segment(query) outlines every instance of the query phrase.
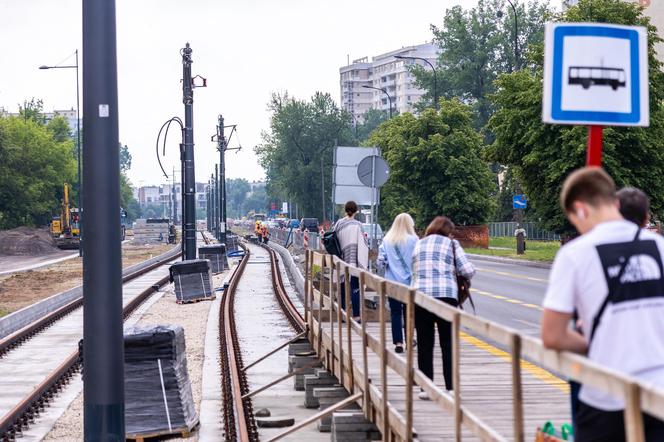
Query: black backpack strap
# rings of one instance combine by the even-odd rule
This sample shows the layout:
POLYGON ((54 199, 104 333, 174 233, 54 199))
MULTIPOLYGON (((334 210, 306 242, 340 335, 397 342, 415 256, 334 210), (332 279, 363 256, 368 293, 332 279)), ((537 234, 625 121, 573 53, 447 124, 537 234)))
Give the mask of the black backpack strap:
MULTIPOLYGON (((600 308, 594 318, 593 321, 589 339, 589 346, 592 341, 595 335, 595 333, 601 321, 601 318, 606 308, 611 300, 611 291, 605 298, 600 308)), ((630 260, 631 256, 632 255, 628 255, 623 263, 617 276, 617 279, 619 283, 630 260)), ((637 243, 641 230, 638 226, 636 234, 631 244, 637 243)))

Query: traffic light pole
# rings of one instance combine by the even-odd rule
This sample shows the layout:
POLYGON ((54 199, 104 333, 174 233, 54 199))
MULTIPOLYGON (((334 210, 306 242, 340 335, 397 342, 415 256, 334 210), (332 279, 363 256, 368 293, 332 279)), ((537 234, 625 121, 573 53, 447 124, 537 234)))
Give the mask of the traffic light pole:
POLYGON ((125 441, 124 398, 124 360, 122 296, 121 235, 120 216, 120 190, 116 32, 116 14, 115 1, 84 0, 82 5, 83 53, 83 86, 84 162, 86 166, 83 170, 83 210, 85 214, 86 237, 95 239, 83 242, 83 303, 84 307, 83 330, 84 429, 84 440, 89 441, 125 441))
POLYGON ((183 191, 184 195, 183 206, 183 226, 184 260, 191 260, 196 258, 196 191, 194 159, 193 116, 193 86, 191 73, 192 53, 189 43, 181 51, 183 67, 183 99, 185 115, 183 165, 184 173, 183 191))

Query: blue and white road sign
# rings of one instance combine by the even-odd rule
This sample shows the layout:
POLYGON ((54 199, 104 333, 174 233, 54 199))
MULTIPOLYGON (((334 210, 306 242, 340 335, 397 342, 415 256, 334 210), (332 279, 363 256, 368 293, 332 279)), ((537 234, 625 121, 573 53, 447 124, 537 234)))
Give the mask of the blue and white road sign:
POLYGON ((547 23, 545 27, 545 45, 544 86, 542 119, 545 123, 595 125, 649 126, 649 120, 647 31, 644 27, 625 26, 606 24, 574 23, 547 23))
POLYGON ((518 195, 514 195, 513 198, 513 209, 523 209, 527 208, 527 203, 526 196, 522 194, 518 195))

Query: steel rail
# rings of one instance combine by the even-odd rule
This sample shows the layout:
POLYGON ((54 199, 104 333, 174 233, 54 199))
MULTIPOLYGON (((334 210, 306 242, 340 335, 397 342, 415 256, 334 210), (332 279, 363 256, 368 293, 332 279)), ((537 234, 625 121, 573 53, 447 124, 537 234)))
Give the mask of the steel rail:
POLYGON ((305 323, 304 319, 288 295, 284 287, 282 276, 279 266, 279 261, 276 252, 271 248, 266 245, 262 246, 268 251, 271 263, 271 273, 273 289, 284 314, 292 327, 297 333, 302 333, 305 329, 305 323))
MULTIPOLYGON (((39 318, 30 324, 0 339, 0 358, 26 341, 77 309, 83 306, 83 297, 82 293, 78 298, 51 312, 39 318)), ((181 254, 181 248, 178 246, 158 256, 126 269, 127 273, 123 275, 122 282, 126 283, 162 265, 166 262, 173 260, 181 254)), ((82 286, 78 286, 73 288, 82 290, 82 286)))
MULTIPOLYGON (((34 422, 35 418, 54 396, 73 376, 81 368, 83 361, 80 350, 74 352, 57 368, 38 385, 35 389, 4 416, 0 420, 0 441, 7 442, 15 440, 30 423, 34 422)), ((122 311, 125 319, 134 311, 152 294, 169 281, 169 276, 165 276, 152 286, 145 289, 127 304, 122 311)), ((158 260, 159 261, 126 276, 133 279, 150 271, 164 264, 168 261, 158 260)), ((171 260, 181 253, 177 251, 171 260)))

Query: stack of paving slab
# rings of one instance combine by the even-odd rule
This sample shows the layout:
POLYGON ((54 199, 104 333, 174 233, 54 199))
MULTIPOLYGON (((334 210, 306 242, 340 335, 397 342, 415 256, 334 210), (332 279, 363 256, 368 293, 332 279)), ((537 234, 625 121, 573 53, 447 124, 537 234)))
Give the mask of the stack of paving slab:
POLYGON ((125 417, 127 438, 136 438, 162 436, 176 434, 186 438, 189 433, 198 423, 187 366, 184 331, 181 326, 171 325, 158 325, 156 326, 135 326, 126 331, 124 340, 125 356, 125 417))
POLYGON ((174 263, 169 269, 170 281, 174 283, 176 299, 176 302, 180 304, 215 299, 215 295, 212 276, 210 261, 206 259, 196 259, 192 260, 187 260, 174 263))
POLYGON ((139 244, 156 243, 168 243, 169 227, 169 219, 140 219, 135 222, 133 230, 134 234, 134 242, 139 244))
POLYGON ((198 249, 199 258, 209 260, 211 264, 211 269, 212 273, 219 273, 224 271, 228 267, 228 263, 225 244, 209 244, 211 245, 200 246, 198 249))

